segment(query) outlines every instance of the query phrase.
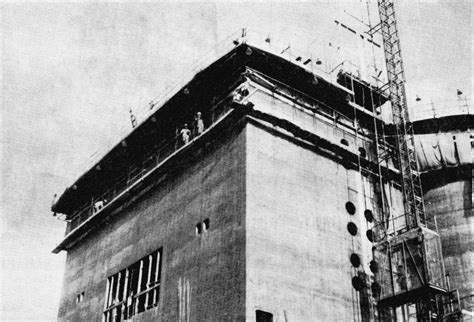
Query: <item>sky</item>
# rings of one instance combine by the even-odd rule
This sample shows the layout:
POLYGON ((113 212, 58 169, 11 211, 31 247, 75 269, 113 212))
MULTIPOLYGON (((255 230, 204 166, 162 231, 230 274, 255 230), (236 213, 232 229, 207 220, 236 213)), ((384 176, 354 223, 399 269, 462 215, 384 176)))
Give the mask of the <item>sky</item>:
MULTIPOLYGON (((140 122, 146 115, 148 102, 168 91, 175 84, 189 77, 199 66, 196 62, 206 57, 219 56, 221 48, 227 46, 246 28, 249 34, 261 40, 270 35, 273 46, 284 48, 289 45, 293 55, 301 53, 322 59, 322 69, 330 70, 349 58, 362 70, 371 70, 382 67, 383 57, 380 48, 374 53, 359 37, 335 24, 334 20, 342 21, 359 33, 367 31, 369 22, 366 1, 351 1, 273 2, 208 2, 204 3, 158 2, 135 3, 91 2, 70 2, 0 3, 1 47, 1 176, 0 321, 54 321, 57 315, 66 255, 50 253, 64 235, 65 223, 52 216, 50 208, 54 193, 59 194, 97 159, 131 130, 129 112, 131 108, 140 122)), ((398 2, 396 8, 407 82, 407 95, 412 118, 432 117, 434 108, 437 116, 466 111, 465 103, 472 105, 473 81, 473 4, 469 1, 405 1, 398 2), (461 99, 455 94, 459 88, 463 93, 461 99)), ((376 24, 378 18, 374 1, 369 4, 370 22, 376 24)))

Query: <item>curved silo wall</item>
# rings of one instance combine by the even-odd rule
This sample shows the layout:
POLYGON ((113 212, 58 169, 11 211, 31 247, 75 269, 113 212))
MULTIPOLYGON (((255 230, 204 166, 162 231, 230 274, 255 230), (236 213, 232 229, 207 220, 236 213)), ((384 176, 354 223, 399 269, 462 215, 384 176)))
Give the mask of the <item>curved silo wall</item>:
POLYGON ((422 172, 425 205, 427 214, 436 218, 439 233, 441 237, 446 272, 449 276, 451 288, 459 290, 462 308, 466 311, 474 311, 473 303, 474 299, 474 218, 472 208, 472 157, 473 153, 470 130, 466 129, 456 131, 451 129, 450 131, 433 133, 417 134, 415 140, 419 167, 422 172))

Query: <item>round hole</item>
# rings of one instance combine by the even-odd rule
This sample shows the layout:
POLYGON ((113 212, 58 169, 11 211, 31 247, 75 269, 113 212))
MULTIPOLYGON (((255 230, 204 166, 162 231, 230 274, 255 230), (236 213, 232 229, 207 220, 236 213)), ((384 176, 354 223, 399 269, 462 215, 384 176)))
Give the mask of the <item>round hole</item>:
POLYGON ((352 255, 351 253, 350 260, 351 264, 355 267, 359 267, 361 262, 360 263, 360 258, 357 254, 353 253, 352 255))
POLYGON ((373 229, 369 229, 368 231, 367 229, 366 235, 368 239, 370 242, 374 242, 374 234, 372 230, 373 229))
POLYGON ((247 48, 245 53, 247 53, 245 54, 249 56, 253 53, 251 48, 247 48))
POLYGON ((380 285, 376 282, 373 282, 371 285, 372 296, 375 298, 378 298, 380 295, 381 289, 380 285))
POLYGON ((371 210, 367 209, 364 211, 364 215, 366 219, 368 222, 372 222, 373 220, 373 214, 371 210))
POLYGON ((359 153, 361 157, 365 158, 367 154, 366 155, 366 151, 365 148, 361 147, 359 147, 359 153))
POLYGON ((374 274, 378 272, 378 265, 376 261, 374 260, 372 260, 371 262, 370 260, 369 267, 372 273, 374 273, 374 274))
POLYGON ((358 291, 359 291, 364 287, 364 283, 360 277, 355 276, 355 277, 352 278, 352 286, 358 291))
POLYGON ((346 202, 345 206, 346 210, 350 215, 354 215, 356 210, 356 208, 354 204, 352 202, 348 201, 349 202, 346 202))
POLYGON ((350 234, 354 236, 357 234, 358 229, 356 225, 352 222, 349 222, 347 225, 347 229, 350 234))
POLYGON ((341 139, 340 143, 343 145, 348 146, 349 146, 349 142, 345 139, 341 139))

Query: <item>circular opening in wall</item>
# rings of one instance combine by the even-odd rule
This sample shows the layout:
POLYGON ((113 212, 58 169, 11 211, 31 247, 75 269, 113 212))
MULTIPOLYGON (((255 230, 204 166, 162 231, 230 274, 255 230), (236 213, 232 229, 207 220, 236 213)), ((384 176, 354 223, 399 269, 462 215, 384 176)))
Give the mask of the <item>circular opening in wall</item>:
POLYGON ((245 52, 247 56, 248 54, 248 56, 252 55, 253 52, 251 48, 247 48, 245 52))
POLYGON ((380 283, 375 282, 374 281, 371 285, 372 296, 375 298, 378 298, 380 296, 381 288, 379 284, 380 283))
POLYGON ((357 254, 353 253, 352 255, 351 253, 350 260, 351 264, 355 267, 359 267, 361 262, 360 263, 360 258, 357 254))
POLYGON ((354 204, 352 202, 348 201, 349 202, 346 202, 345 206, 346 210, 350 215, 354 215, 356 210, 356 208, 354 204))
POLYGON ((343 145, 348 146, 349 146, 349 142, 345 139, 341 139, 340 143, 343 145))
POLYGON ((375 273, 373 274, 377 273, 378 269, 378 265, 376 261, 374 260, 372 260, 371 262, 370 260, 369 267, 372 273, 375 273))
POLYGON ((373 220, 373 214, 371 210, 367 209, 364 211, 364 215, 366 219, 368 222, 372 222, 373 220))
POLYGON ((354 236, 357 234, 358 229, 356 225, 352 222, 349 222, 347 225, 347 229, 350 234, 354 236))
POLYGON ((372 230, 373 229, 369 229, 368 231, 367 229, 366 235, 368 239, 370 242, 374 242, 374 234, 372 230))
POLYGON ((360 291, 364 286, 364 284, 361 278, 356 276, 352 278, 352 286, 353 286, 355 290, 360 291))

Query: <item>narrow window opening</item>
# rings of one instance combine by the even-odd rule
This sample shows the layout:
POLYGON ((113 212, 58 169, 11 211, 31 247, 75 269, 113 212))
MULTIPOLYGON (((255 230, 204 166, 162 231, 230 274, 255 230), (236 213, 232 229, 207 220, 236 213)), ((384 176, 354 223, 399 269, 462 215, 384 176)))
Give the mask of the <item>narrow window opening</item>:
POLYGON ((79 303, 83 301, 84 299, 84 292, 80 292, 82 293, 77 294, 76 299, 76 303, 79 303))
POLYGON ((341 139, 340 143, 343 145, 348 146, 349 146, 349 142, 345 139, 341 139))
POLYGON ((271 313, 259 310, 256 310, 256 322, 273 322, 273 314, 271 313))
POLYGON ((200 235, 202 232, 202 224, 201 222, 197 224, 196 225, 195 229, 196 235, 200 235))
POLYGON ((209 227, 210 223, 209 219, 206 219, 204 220, 202 225, 203 229, 204 232, 208 230, 209 230, 210 226, 209 227))

